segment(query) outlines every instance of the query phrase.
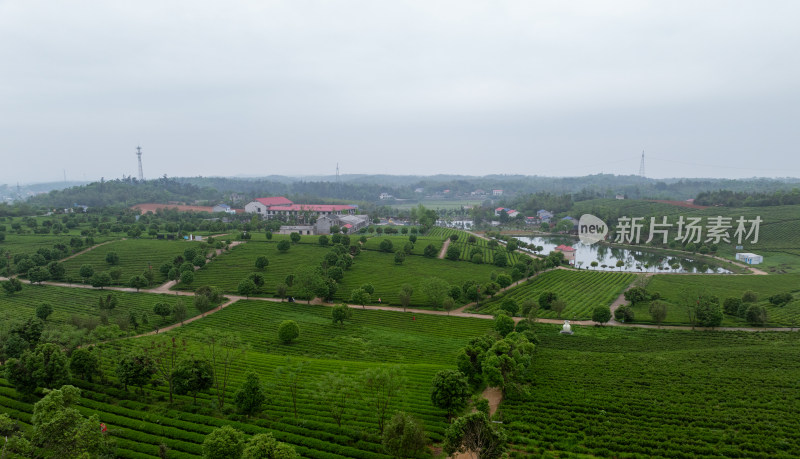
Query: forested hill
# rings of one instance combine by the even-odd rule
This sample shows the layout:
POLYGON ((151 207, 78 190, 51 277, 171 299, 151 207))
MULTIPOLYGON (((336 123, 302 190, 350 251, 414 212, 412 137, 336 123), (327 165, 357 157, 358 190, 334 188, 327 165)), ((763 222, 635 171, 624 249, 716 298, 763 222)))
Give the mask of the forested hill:
POLYGON ((113 206, 117 205, 128 206, 140 203, 149 202, 166 203, 171 201, 190 202, 197 200, 216 200, 221 199, 221 194, 214 189, 182 183, 174 179, 163 178, 141 182, 134 180, 120 180, 102 181, 60 190, 54 190, 48 193, 35 196, 29 199, 28 203, 35 206, 48 207, 70 207, 74 205, 85 205, 90 207, 113 206))
POLYGON ((763 192, 738 192, 727 190, 722 190, 700 193, 695 200, 695 204, 710 206, 743 207, 758 207, 800 204, 800 188, 794 188, 789 191, 779 190, 771 193, 763 192))
POLYGON ((399 199, 417 200, 427 196, 454 198, 491 196, 494 189, 503 189, 503 200, 512 207, 536 210, 540 208, 568 208, 571 202, 550 202, 560 196, 567 196, 572 201, 600 198, 612 198, 619 193, 630 199, 658 199, 683 200, 691 198, 706 199, 716 204, 741 205, 744 201, 751 202, 789 204, 781 200, 798 198, 797 192, 791 191, 800 185, 800 179, 668 179, 660 180, 634 176, 594 175, 582 177, 546 177, 511 175, 492 175, 480 177, 447 175, 424 176, 346 175, 339 177, 298 177, 271 176, 264 178, 238 178, 206 177, 162 178, 140 182, 131 178, 96 182, 37 195, 29 199, 28 205, 43 207, 67 207, 78 204, 93 207, 116 205, 127 206, 148 202, 164 203, 173 202, 215 204, 219 202, 240 206, 255 197, 283 195, 299 203, 335 201, 376 202, 380 193, 388 193, 399 199), (718 193, 711 190, 727 190, 718 193), (230 198, 234 192, 237 199, 230 198))

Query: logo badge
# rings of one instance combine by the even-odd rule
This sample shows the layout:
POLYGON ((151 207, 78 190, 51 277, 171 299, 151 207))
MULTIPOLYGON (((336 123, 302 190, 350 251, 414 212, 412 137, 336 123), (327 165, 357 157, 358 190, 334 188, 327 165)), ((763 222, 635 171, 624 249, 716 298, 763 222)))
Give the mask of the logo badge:
POLYGON ((599 218, 590 214, 583 214, 579 220, 578 235, 581 242, 588 245, 592 245, 605 239, 608 233, 608 226, 599 218))

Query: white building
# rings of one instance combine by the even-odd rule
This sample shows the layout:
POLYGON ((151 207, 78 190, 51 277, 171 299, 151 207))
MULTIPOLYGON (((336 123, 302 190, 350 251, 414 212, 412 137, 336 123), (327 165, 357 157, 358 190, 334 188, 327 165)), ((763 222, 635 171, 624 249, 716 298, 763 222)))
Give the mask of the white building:
POLYGON ((748 264, 759 264, 763 263, 763 256, 751 253, 736 253, 735 258, 738 261, 748 264))

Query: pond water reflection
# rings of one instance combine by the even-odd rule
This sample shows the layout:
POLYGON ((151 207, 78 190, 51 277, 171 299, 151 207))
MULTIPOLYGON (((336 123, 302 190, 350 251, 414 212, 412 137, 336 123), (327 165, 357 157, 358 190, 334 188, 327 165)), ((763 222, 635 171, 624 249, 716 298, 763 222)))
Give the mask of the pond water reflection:
POLYGON ((724 274, 732 271, 701 261, 696 261, 690 258, 670 256, 661 253, 642 250, 617 248, 602 244, 587 245, 582 243, 577 239, 569 236, 547 236, 545 237, 517 237, 520 241, 530 244, 543 247, 542 253, 547 254, 560 245, 567 245, 575 248, 575 266, 585 269, 612 271, 637 272, 710 273, 724 274), (620 269, 616 265, 618 260, 622 260, 624 264, 620 269), (593 261, 598 263, 596 267, 590 266, 593 261))

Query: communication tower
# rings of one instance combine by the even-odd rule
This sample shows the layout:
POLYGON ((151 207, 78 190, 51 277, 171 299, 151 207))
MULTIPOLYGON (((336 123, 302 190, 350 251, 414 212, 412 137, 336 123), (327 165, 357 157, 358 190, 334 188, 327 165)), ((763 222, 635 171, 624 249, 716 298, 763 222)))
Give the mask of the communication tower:
POLYGON ((644 149, 641 156, 641 158, 639 172, 639 176, 641 177, 645 177, 645 162, 644 149))
POLYGON ((137 145, 137 152, 136 154, 138 158, 138 178, 139 182, 144 180, 143 176, 142 159, 142 154, 141 147, 137 145))

